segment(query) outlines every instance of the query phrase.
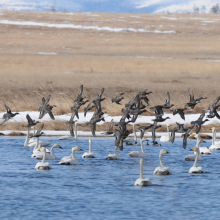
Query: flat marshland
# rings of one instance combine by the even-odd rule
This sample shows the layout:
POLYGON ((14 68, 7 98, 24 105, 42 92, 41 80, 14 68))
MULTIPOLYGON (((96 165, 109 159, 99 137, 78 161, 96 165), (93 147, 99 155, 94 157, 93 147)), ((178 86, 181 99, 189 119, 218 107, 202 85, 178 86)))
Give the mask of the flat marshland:
MULTIPOLYGON (((171 103, 178 107, 183 107, 188 100, 188 87, 193 90, 195 97, 209 97, 201 101, 192 112, 200 112, 215 100, 220 94, 219 84, 220 80, 220 46, 219 42, 220 30, 220 15, 192 14, 167 14, 118 14, 96 13, 22 12, 0 11, 0 77, 0 112, 6 111, 4 107, 5 102, 13 111, 37 111, 41 103, 41 97, 51 95, 51 104, 58 105, 53 110, 54 114, 63 114, 71 112, 70 108, 77 95, 79 86, 84 84, 84 96, 90 100, 94 99, 101 88, 106 88, 103 96, 107 99, 102 103, 103 110, 112 115, 120 115, 122 106, 140 91, 146 88, 153 92, 149 97, 151 106, 165 103, 166 94, 169 90, 171 97, 171 103), (121 107, 111 103, 111 98, 120 92, 125 92, 121 107)), ((68 129, 65 125, 59 125, 54 122, 50 122, 51 128, 48 123, 48 129, 68 129)), ((10 123, 0 128, 4 130, 10 127, 10 123)))

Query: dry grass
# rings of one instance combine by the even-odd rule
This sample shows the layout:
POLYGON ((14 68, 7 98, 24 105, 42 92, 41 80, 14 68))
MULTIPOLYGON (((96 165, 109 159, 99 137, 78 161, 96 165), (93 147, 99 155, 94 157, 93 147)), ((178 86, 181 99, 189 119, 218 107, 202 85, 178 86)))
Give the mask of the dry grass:
MULTIPOLYGON (((167 90, 171 95, 171 102, 181 108, 188 100, 188 88, 192 88, 196 97, 207 96, 208 100, 203 100, 191 113, 200 112, 219 95, 220 67, 220 62, 208 62, 204 59, 211 59, 220 60, 220 47, 218 43, 220 31, 215 25, 219 25, 219 15, 174 15, 140 14, 136 17, 131 17, 131 14, 99 14, 92 17, 85 13, 76 13, 72 15, 68 13, 16 12, 4 11, 1 20, 24 21, 30 21, 63 24, 71 24, 91 26, 128 28, 167 31, 171 30, 177 32, 173 34, 139 33, 127 32, 114 32, 90 30, 70 29, 66 28, 62 29, 33 26, 1 25, 0 40, 0 63, 1 67, 0 74, 0 111, 5 111, 3 103, 7 103, 13 111, 37 110, 41 103, 41 98, 52 95, 50 103, 58 106, 53 110, 55 114, 64 114, 69 112, 81 84, 84 84, 84 96, 91 101, 101 88, 105 88, 104 96, 106 99, 103 103, 103 110, 112 115, 119 115, 122 107, 140 91, 147 88, 154 93, 150 95, 151 106, 164 103, 167 90), (120 106, 111 103, 111 98, 123 90, 125 99, 120 106), (57 53, 57 55, 39 55, 38 52, 57 53), (178 20, 169 20, 176 16, 178 20), (212 20, 216 22, 205 22, 212 20)), ((49 122, 45 125, 45 129, 63 130, 67 129, 66 125, 58 122, 49 122)), ((150 111, 146 115, 151 115, 150 111)))

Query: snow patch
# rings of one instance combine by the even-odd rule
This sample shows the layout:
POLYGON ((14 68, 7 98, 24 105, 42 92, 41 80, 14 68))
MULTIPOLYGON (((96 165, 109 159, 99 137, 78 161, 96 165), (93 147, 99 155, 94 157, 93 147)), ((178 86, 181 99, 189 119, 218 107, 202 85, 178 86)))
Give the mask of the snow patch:
POLYGON ((85 30, 94 30, 101 31, 120 32, 133 32, 152 33, 165 33, 169 34, 176 33, 175 31, 160 31, 158 30, 150 31, 142 29, 136 29, 138 30, 131 28, 115 28, 107 27, 89 26, 80 25, 66 24, 53 24, 37 22, 25 21, 14 21, 4 20, 0 20, 0 23, 3 24, 17 25, 30 26, 37 26, 55 28, 67 28, 85 30))

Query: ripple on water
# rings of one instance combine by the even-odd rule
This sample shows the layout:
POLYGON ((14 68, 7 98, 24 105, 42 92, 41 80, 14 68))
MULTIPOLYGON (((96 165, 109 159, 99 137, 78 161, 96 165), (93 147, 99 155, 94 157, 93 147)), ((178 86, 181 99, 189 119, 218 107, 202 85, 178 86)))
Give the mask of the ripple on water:
MULTIPOLYGON (((76 152, 76 156, 79 160, 80 165, 70 166, 60 166, 58 163, 62 157, 70 155, 71 148, 76 145, 88 152, 88 138, 81 138, 77 142, 71 141, 63 141, 53 138, 46 138, 52 143, 59 143, 64 149, 55 149, 56 160, 50 162, 52 169, 44 172, 35 170, 34 168, 38 160, 31 158, 33 148, 28 149, 23 146, 24 141, 24 137, 1 137, 1 149, 0 159, 1 163, 0 170, 0 186, 2 190, 0 205, 1 209, 0 216, 1 219, 22 219, 26 218, 39 219, 117 219, 165 219, 169 216, 170 219, 190 219, 198 217, 201 219, 217 219, 218 215, 219 203, 218 193, 220 189, 220 175, 219 150, 208 156, 203 156, 203 160, 197 164, 205 169, 205 174, 197 175, 188 174, 189 169, 193 165, 193 161, 185 161, 184 158, 189 152, 190 147, 195 146, 195 141, 188 141, 188 146, 185 151, 182 147, 182 140, 176 140, 174 144, 164 142, 162 147, 144 146, 146 151, 146 156, 143 169, 144 177, 150 178, 153 185, 149 187, 135 187, 134 182, 139 176, 139 168, 140 166, 138 158, 129 158, 128 153, 134 150, 139 150, 141 146, 125 146, 124 151, 118 152, 122 160, 116 161, 105 161, 106 156, 114 151, 114 138, 93 138, 93 150, 97 157, 93 159, 85 159, 81 158, 82 152, 76 152), (165 176, 157 176, 153 174, 155 167, 159 166, 159 152, 162 148, 167 150, 171 153, 163 156, 164 164, 172 169, 173 175, 165 176)), ((211 141, 201 144, 207 147, 211 145, 211 141)))

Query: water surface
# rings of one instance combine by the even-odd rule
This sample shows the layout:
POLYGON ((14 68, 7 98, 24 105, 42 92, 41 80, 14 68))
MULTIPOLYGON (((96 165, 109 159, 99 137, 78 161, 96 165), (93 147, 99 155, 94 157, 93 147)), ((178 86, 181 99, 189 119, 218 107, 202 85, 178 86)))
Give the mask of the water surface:
MULTIPOLYGON (((148 187, 138 187, 134 186, 134 182, 139 176, 139 158, 129 158, 128 153, 134 150, 140 150, 140 146, 125 146, 124 151, 118 153, 122 159, 118 161, 105 161, 107 155, 114 152, 114 138, 92 138, 92 151, 96 154, 97 158, 93 159, 82 159, 83 151, 74 153, 79 160, 79 165, 69 166, 61 166, 58 163, 63 156, 67 156, 71 154, 71 148, 76 145, 80 147, 85 151, 88 151, 88 138, 80 138, 77 142, 73 141, 61 141, 55 138, 42 138, 53 143, 59 143, 64 149, 54 149, 54 153, 58 159, 50 162, 52 169, 44 172, 33 169, 38 161, 30 157, 34 148, 27 149, 23 146, 25 137, 0 137, 1 143, 0 164, 0 187, 1 191, 0 210, 0 219, 117 219, 192 219, 196 218, 203 219, 217 219, 219 215, 220 167, 219 159, 220 155, 220 151, 216 151, 208 156, 203 156, 203 160, 197 164, 203 167, 205 174, 193 175, 188 173, 189 169, 193 165, 193 161, 184 161, 184 157, 188 154, 193 154, 188 150, 195 145, 196 141, 188 141, 188 145, 186 151, 182 147, 182 140, 176 140, 174 144, 168 143, 164 143, 162 147, 144 146, 146 151, 146 156, 143 169, 144 177, 150 178, 153 185, 148 187), (155 167, 159 166, 159 159, 158 157, 160 149, 167 149, 171 154, 164 155, 163 160, 165 165, 170 167, 174 175, 164 176, 155 176, 153 173, 155 167)), ((212 141, 208 141, 201 146, 210 146, 212 141)))

